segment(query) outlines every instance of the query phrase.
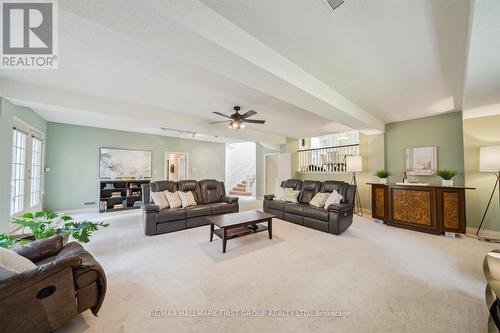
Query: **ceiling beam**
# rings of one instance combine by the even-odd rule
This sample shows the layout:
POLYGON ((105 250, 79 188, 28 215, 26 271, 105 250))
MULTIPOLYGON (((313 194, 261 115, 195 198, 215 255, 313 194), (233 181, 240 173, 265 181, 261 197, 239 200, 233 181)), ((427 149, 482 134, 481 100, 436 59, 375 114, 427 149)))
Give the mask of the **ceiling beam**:
POLYGON ((59 7, 140 41, 148 48, 157 49, 158 41, 163 40, 170 51, 165 56, 174 57, 206 69, 325 118, 342 124, 352 129, 384 131, 384 122, 362 108, 354 102, 348 99, 280 54, 199 1, 161 1, 144 3, 130 2, 104 6, 94 9, 85 7, 78 1, 66 1, 59 7), (139 27, 134 29, 138 17, 148 17, 150 23, 146 30, 139 27), (115 15, 117 10, 121 15, 115 15))
POLYGON ((4 79, 0 79, 0 95, 20 105, 29 107, 43 116, 48 122, 57 122, 113 129, 120 129, 126 131, 134 131, 144 133, 174 136, 172 131, 162 131, 162 127, 181 131, 198 133, 203 140, 225 142, 254 141, 257 137, 260 141, 272 144, 283 144, 287 140, 284 136, 248 129, 238 131, 229 129, 226 125, 211 125, 207 119, 140 104, 116 100, 55 89, 28 83, 4 79), (113 127, 113 119, 115 119, 120 118, 120 128, 113 127))

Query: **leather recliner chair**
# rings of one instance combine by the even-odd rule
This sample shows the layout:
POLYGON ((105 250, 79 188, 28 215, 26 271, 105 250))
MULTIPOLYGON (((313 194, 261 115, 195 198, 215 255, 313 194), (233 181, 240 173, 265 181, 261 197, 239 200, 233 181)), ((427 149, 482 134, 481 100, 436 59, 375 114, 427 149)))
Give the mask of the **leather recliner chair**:
POLYGON ((298 203, 292 203, 278 200, 274 200, 274 194, 265 195, 263 205, 264 211, 274 215, 278 218, 301 225, 333 234, 338 235, 345 231, 352 224, 354 203, 356 190, 356 186, 340 181, 327 181, 323 182, 307 180, 303 181, 296 179, 290 179, 281 183, 282 187, 301 191, 298 197, 298 203), (340 204, 331 204, 327 209, 312 206, 308 204, 318 192, 329 193, 333 192, 335 189, 343 198, 340 204))
POLYGON ((142 206, 144 229, 145 235, 153 235, 171 232, 209 224, 206 216, 238 212, 239 208, 238 197, 226 197, 224 183, 213 179, 206 179, 201 181, 189 180, 185 180, 177 182, 171 181, 159 181, 142 185, 142 206), (173 192, 178 190, 183 192, 190 191, 193 193, 197 205, 183 208, 169 208, 160 210, 158 206, 152 202, 150 192, 158 192, 166 190, 173 192))
POLYGON ((51 332, 70 320, 76 315, 89 309, 97 316, 105 297, 106 291, 106 276, 100 264, 78 243, 72 242, 63 246, 62 239, 60 235, 45 239, 36 241, 24 246, 14 249, 17 253, 33 262, 37 267, 29 271, 14 275, 6 279, 0 281, 0 332, 51 332))

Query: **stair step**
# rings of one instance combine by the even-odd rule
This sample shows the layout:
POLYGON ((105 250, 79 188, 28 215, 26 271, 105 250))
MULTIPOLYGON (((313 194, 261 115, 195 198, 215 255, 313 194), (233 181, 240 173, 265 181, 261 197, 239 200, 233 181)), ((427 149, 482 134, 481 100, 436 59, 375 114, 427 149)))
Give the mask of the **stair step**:
POLYGON ((233 188, 232 191, 239 192, 246 192, 246 188, 233 188))
POLYGON ((230 195, 243 196, 251 196, 252 194, 248 192, 234 191, 230 191, 230 195))
POLYGON ((246 189, 246 185, 244 184, 237 184, 235 188, 237 188, 246 189))

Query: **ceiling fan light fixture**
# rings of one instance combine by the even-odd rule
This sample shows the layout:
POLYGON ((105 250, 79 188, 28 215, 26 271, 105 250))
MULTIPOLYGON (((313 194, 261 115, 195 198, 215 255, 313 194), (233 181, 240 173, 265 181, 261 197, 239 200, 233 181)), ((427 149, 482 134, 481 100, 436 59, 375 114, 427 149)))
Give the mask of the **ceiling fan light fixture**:
POLYGON ((242 121, 240 124, 240 128, 245 128, 245 125, 242 121))

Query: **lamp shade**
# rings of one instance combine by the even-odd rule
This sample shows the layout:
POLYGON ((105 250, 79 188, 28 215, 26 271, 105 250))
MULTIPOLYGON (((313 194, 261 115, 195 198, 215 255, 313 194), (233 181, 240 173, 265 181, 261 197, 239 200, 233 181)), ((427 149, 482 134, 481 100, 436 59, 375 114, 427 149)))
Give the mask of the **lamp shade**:
POLYGON ((346 159, 346 171, 351 172, 361 172, 363 171, 362 160, 362 156, 347 156, 346 159))
POLYGON ((480 148, 480 164, 479 168, 481 172, 500 172, 500 145, 496 146, 488 146, 480 148))

